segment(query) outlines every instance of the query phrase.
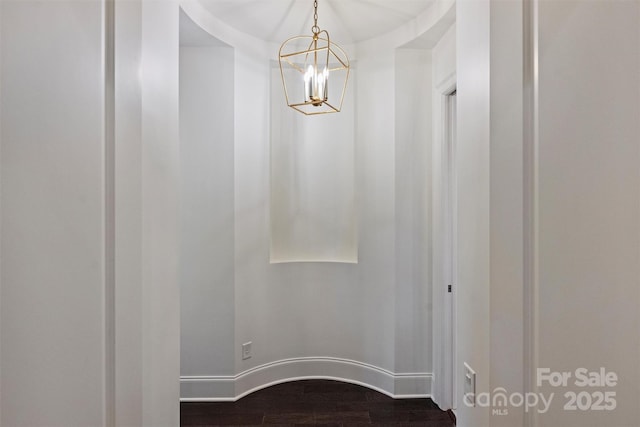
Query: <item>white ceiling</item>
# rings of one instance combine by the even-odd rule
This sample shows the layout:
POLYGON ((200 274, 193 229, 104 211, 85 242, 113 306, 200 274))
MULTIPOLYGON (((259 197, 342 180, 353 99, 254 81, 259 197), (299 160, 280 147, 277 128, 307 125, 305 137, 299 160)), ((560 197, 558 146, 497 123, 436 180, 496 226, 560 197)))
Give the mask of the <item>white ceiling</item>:
MULTIPOLYGON (((386 33, 407 23, 431 6, 435 0, 318 0, 319 27, 329 32, 333 41, 341 44, 345 44, 367 40, 386 33)), ((200 0, 201 4, 211 13, 219 19, 238 30, 264 40, 279 43, 292 36, 310 33, 313 15, 313 0, 200 0)))

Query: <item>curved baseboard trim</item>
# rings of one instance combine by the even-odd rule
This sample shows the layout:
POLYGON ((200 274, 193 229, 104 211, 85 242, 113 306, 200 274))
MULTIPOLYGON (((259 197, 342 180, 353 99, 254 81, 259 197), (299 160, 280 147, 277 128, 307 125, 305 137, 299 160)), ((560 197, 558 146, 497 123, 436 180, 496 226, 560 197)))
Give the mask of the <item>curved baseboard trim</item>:
POLYGON ((235 401, 251 393, 270 386, 291 381, 311 379, 331 379, 365 386, 394 398, 422 398, 431 396, 432 373, 395 373, 376 366, 353 360, 329 357, 302 357, 275 361, 252 368, 233 376, 184 376, 180 377, 181 387, 181 401, 186 402, 221 401, 235 401))

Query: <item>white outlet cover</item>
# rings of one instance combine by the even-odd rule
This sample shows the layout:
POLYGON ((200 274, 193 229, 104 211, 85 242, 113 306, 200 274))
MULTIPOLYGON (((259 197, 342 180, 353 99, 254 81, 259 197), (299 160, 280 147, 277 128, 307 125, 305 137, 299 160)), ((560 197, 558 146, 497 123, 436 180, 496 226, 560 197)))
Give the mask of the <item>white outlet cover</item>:
POLYGON ((252 342, 247 342, 242 345, 242 359, 245 360, 251 358, 251 350, 252 342))
POLYGON ((464 363, 464 384, 463 391, 464 389, 463 398, 464 402, 467 406, 474 407, 476 406, 476 374, 474 370, 466 363, 464 363))

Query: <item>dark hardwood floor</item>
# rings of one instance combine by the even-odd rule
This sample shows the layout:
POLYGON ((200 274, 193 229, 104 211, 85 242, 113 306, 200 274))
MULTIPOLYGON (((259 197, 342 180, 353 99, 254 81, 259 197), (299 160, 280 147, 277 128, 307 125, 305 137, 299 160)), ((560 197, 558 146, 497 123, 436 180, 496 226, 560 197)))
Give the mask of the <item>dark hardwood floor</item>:
POLYGON ((357 426, 361 425, 394 426, 453 427, 454 424, 448 414, 442 411, 429 399, 393 399, 383 394, 361 386, 328 380, 307 380, 286 383, 270 387, 251 394, 235 402, 195 403, 181 403, 181 426, 228 426, 251 425, 294 426, 311 424, 329 426, 357 426))

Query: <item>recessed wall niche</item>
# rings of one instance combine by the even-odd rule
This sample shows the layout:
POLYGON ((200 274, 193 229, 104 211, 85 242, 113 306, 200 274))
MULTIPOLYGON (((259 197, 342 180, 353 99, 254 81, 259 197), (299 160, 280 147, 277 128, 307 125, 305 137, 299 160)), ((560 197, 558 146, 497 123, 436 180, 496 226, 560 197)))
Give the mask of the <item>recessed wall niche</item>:
POLYGON ((270 165, 271 171, 270 194, 270 263, 303 262, 326 262, 357 263, 358 259, 355 184, 355 180, 353 72, 346 93, 341 113, 306 116, 286 106, 279 66, 274 63, 271 75, 271 143, 270 165))

